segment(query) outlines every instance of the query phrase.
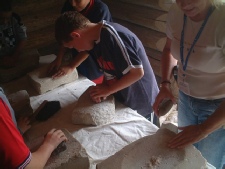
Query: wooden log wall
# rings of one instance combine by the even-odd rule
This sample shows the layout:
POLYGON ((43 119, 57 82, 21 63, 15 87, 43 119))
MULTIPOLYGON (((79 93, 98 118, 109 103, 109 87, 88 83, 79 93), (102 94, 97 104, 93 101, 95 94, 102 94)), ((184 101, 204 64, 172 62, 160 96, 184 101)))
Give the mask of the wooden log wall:
POLYGON ((171 0, 113 0, 103 0, 108 6, 111 13, 113 17, 114 22, 117 22, 125 26, 135 33, 139 37, 143 44, 145 48, 151 64, 156 75, 161 77, 160 63, 161 55, 166 39, 165 31, 166 27, 166 21, 167 13, 171 5, 171 0))
MULTIPOLYGON (((44 48, 56 43, 54 36, 54 23, 56 19, 59 15, 63 4, 65 0, 19 0, 15 1, 15 0, 13 2, 13 11, 19 14, 24 24, 27 28, 27 33, 28 37, 25 48, 30 49, 34 49, 32 48, 39 49, 44 48)), ((51 52, 49 48, 49 53, 53 52, 52 51, 51 52)))

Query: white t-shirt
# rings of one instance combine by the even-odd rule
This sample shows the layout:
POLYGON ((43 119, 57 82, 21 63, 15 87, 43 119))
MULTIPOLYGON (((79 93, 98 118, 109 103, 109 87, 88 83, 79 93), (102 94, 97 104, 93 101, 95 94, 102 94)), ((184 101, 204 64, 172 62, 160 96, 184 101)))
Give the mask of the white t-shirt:
MULTIPOLYGON (((189 90, 183 90, 180 84, 179 88, 184 92, 189 95, 197 98, 206 99, 216 99, 225 97, 225 6, 221 6, 215 9, 209 18, 202 32, 200 37, 194 47, 194 49, 189 58, 187 65, 186 71, 184 73, 180 59, 180 45, 181 33, 183 26, 183 18, 184 14, 182 10, 175 4, 173 4, 168 14, 167 23, 167 35, 172 41, 171 48, 171 52, 174 58, 178 60, 179 69, 178 72, 178 85, 183 82, 187 85, 189 90), (186 75, 183 79, 183 73, 186 75)), ((203 22, 196 22, 192 21, 187 17, 184 36, 184 45, 183 56, 185 61, 187 56, 188 50, 193 42, 195 37, 199 30, 203 22)))

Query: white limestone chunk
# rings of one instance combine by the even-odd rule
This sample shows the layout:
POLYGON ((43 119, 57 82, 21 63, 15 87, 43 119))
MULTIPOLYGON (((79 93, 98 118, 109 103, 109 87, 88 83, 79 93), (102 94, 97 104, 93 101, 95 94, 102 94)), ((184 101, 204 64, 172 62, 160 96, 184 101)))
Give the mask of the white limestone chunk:
POLYGON ((53 78, 47 76, 47 70, 48 66, 43 66, 39 68, 29 73, 28 72, 28 77, 32 85, 36 91, 40 94, 42 94, 46 92, 54 89, 62 85, 70 83, 78 79, 78 74, 76 69, 68 75, 53 79, 53 78))
POLYGON ((99 103, 94 103, 91 99, 89 95, 89 89, 87 89, 80 97, 78 100, 77 104, 72 114, 72 122, 75 124, 96 125, 95 126, 107 124, 112 122, 115 116, 115 104, 114 97, 112 96, 107 97, 107 99, 99 103))

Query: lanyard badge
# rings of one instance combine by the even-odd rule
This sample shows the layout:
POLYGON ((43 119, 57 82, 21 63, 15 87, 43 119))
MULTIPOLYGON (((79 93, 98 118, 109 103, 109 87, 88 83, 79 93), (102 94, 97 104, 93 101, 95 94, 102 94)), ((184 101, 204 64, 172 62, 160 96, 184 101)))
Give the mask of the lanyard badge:
MULTIPOLYGON (((183 24, 183 28, 181 33, 180 48, 180 57, 182 65, 183 70, 185 73, 185 69, 186 70, 189 58, 192 51, 202 32, 209 18, 209 17, 213 11, 214 9, 213 5, 209 10, 206 17, 199 30, 196 36, 195 37, 193 42, 191 46, 189 51, 188 52, 186 59, 184 60, 183 52, 184 46, 184 32, 187 20, 187 16, 184 14, 183 24)), ((184 75, 185 77, 185 74, 184 75)))

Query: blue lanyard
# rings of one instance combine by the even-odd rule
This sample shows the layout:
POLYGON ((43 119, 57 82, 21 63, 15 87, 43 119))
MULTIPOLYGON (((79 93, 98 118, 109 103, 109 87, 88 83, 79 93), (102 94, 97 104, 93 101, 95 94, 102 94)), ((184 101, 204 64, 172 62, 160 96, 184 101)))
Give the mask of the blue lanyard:
POLYGON ((181 34, 180 49, 180 55, 181 61, 183 68, 184 72, 186 69, 187 65, 191 52, 193 49, 201 34, 207 22, 209 17, 213 11, 214 9, 214 7, 211 7, 208 12, 206 17, 199 30, 191 46, 190 50, 189 50, 184 64, 184 60, 183 54, 184 44, 184 29, 187 21, 187 17, 184 13, 183 26, 183 28, 181 34))

